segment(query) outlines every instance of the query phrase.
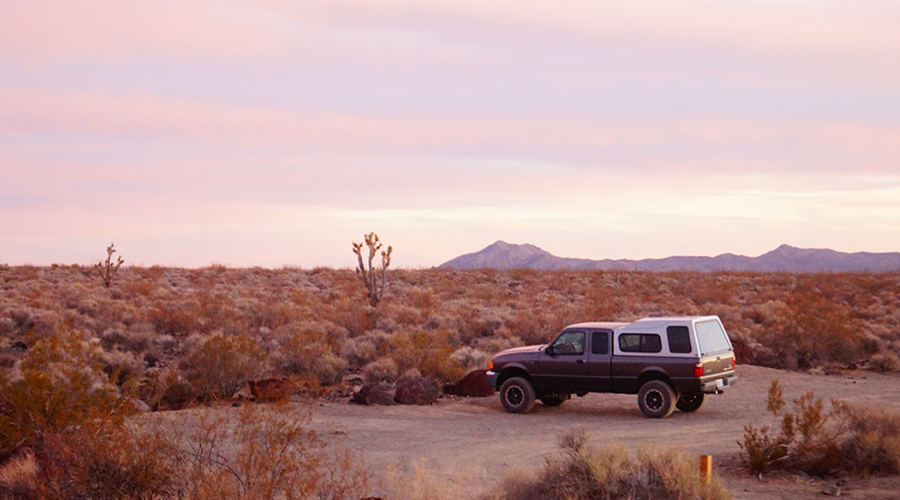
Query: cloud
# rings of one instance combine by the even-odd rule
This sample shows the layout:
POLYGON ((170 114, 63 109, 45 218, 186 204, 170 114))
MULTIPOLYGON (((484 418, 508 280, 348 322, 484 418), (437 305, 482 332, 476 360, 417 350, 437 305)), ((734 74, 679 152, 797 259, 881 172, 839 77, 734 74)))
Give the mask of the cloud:
POLYGON ((25 2, 4 2, 0 9, 0 57, 32 65, 83 59, 97 59, 119 61, 134 57, 161 57, 187 59, 198 57, 245 58, 260 56, 278 49, 288 38, 288 29, 249 6, 233 1, 217 1, 135 0, 124 2, 109 0, 80 0, 76 2, 56 0, 36 0, 25 2))

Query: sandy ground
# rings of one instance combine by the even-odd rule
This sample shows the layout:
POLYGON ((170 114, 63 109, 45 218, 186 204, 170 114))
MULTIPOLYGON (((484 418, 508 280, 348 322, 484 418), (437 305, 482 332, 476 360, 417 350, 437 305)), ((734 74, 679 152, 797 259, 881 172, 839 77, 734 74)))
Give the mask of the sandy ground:
MULTIPOLYGON (((749 476, 738 467, 739 442, 745 423, 756 426, 773 424, 772 416, 764 411, 767 391, 772 379, 780 380, 788 402, 810 389, 827 401, 831 398, 843 399, 859 405, 888 406, 900 411, 900 377, 863 372, 841 375, 809 375, 748 366, 738 366, 739 383, 725 394, 711 397, 699 412, 687 414, 676 411, 670 418, 659 420, 645 418, 637 407, 636 396, 595 394, 573 399, 554 409, 537 403, 533 412, 526 415, 507 414, 497 398, 446 398, 431 406, 366 407, 343 402, 320 403, 314 408, 312 425, 324 437, 360 452, 376 474, 393 466, 402 470, 414 464, 423 465, 444 480, 463 484, 464 493, 473 497, 514 469, 537 470, 547 458, 558 452, 558 436, 577 427, 589 430, 594 443, 614 441, 633 449, 645 443, 678 447, 695 455, 712 455, 715 468, 738 499, 824 498, 821 481, 790 476, 759 478, 749 476)), ((843 494, 858 498, 900 498, 900 478, 877 479, 851 479, 843 494)))

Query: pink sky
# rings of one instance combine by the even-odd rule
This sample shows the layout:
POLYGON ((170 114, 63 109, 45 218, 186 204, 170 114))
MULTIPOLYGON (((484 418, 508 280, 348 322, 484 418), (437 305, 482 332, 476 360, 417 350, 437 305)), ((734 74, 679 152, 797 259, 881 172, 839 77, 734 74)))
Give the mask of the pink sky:
POLYGON ((111 240, 131 265, 354 266, 350 242, 373 230, 395 248, 395 266, 430 267, 498 240, 535 244, 557 255, 592 259, 764 253, 783 243, 810 248, 881 252, 900 251, 900 18, 897 2, 792 0, 566 2, 480 1, 173 1, 40 1, 0 3, 0 264, 89 263, 100 259, 111 240))

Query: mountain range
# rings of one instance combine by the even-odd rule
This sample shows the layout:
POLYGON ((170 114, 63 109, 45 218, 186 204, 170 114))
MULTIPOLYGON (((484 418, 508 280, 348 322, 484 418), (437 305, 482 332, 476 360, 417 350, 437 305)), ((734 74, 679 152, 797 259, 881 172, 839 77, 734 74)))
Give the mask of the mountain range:
POLYGON ((631 260, 627 259, 617 260, 608 259, 598 260, 558 257, 532 244, 510 244, 502 241, 498 241, 478 252, 463 255, 441 264, 440 268, 464 269, 487 268, 504 269, 581 270, 704 271, 806 272, 895 271, 900 270, 900 253, 845 253, 827 249, 804 249, 783 245, 756 258, 728 253, 713 257, 693 256, 675 256, 658 259, 631 260))

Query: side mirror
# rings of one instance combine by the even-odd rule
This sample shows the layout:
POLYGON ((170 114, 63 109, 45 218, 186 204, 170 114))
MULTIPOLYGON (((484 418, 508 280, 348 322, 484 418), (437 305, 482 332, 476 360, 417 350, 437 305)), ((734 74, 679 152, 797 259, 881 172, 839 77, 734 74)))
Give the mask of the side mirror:
POLYGON ((551 356, 555 356, 554 346, 549 344, 545 350, 545 353, 551 356))

